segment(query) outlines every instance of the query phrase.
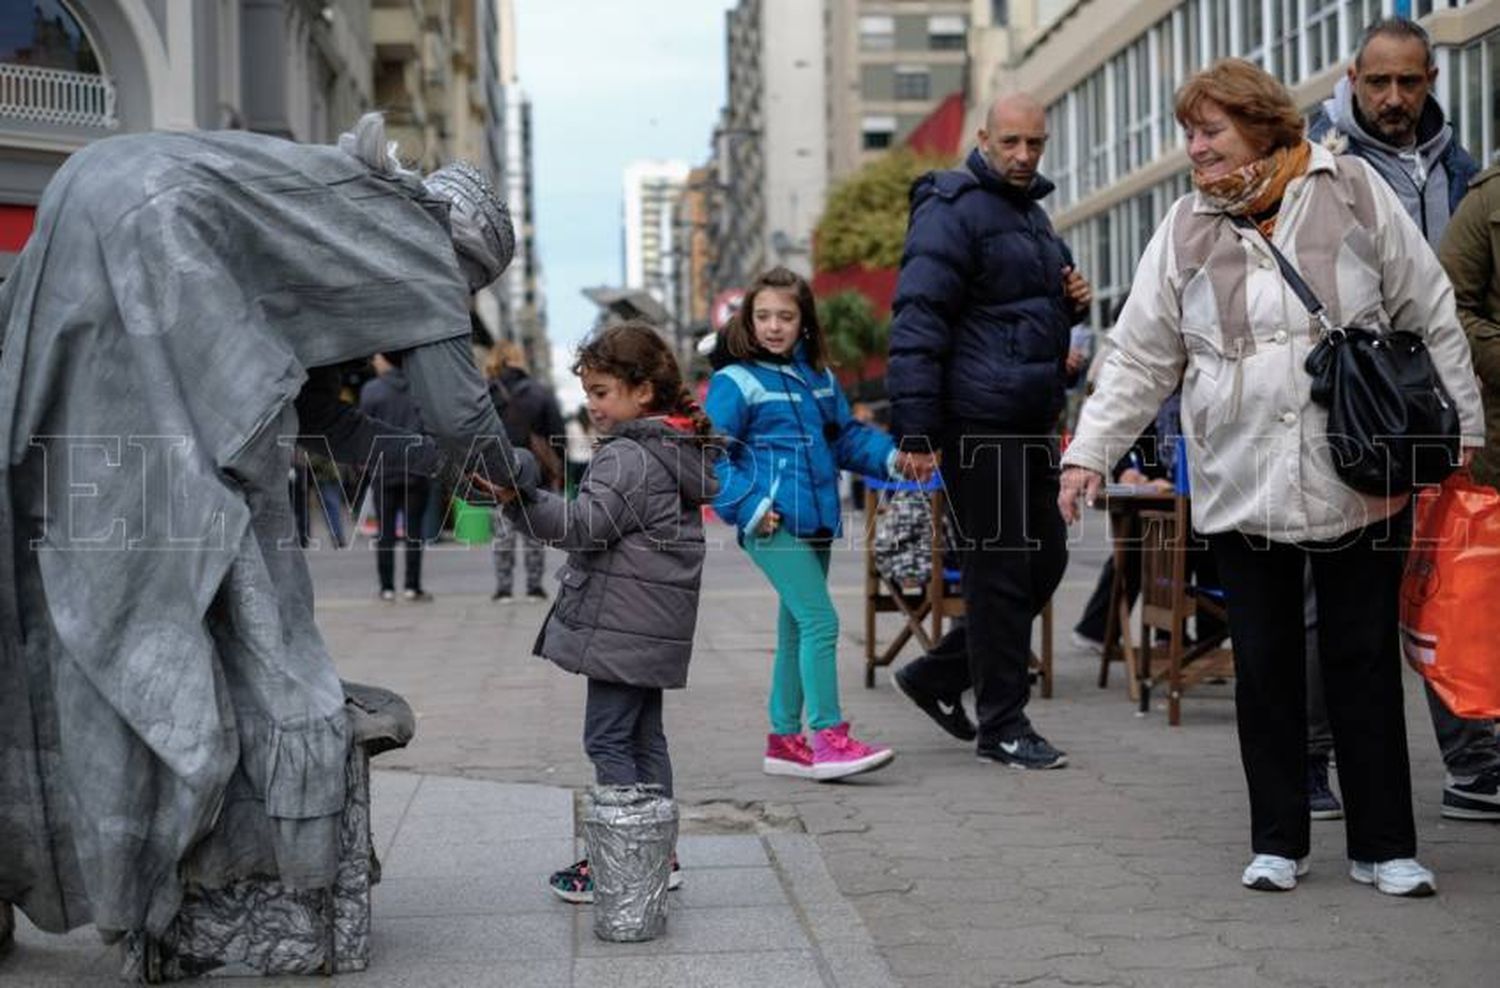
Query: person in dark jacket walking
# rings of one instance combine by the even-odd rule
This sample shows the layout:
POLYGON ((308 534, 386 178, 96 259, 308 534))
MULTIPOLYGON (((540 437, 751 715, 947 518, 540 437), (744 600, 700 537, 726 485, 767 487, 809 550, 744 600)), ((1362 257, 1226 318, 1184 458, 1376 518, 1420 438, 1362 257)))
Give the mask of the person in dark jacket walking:
MULTIPOLYGON (((404 525, 403 535, 405 544, 404 595, 406 600, 416 602, 430 601, 432 597, 422 589, 421 576, 423 545, 420 528, 430 493, 430 479, 407 469, 404 458, 382 457, 371 487, 379 528, 376 556, 380 600, 395 601, 395 546, 398 535, 398 513, 404 525)), ((402 353, 374 354, 371 362, 378 376, 365 383, 360 393, 360 411, 408 434, 421 434, 422 418, 402 369, 402 353)))
MULTIPOLYGON (((705 547, 701 509, 719 487, 709 461, 711 424, 685 385, 674 355, 659 335, 645 323, 625 323, 606 329, 582 345, 572 370, 581 377, 591 416, 602 437, 573 501, 541 488, 528 504, 506 501, 512 521, 530 524, 536 534, 569 553, 559 574, 560 590, 535 646, 537 654, 588 679, 583 742, 600 785, 657 785, 669 799, 673 794, 672 769, 662 720, 663 690, 685 687, 695 628, 705 547)), ((553 874, 550 885, 566 902, 592 902, 593 882, 586 859, 553 874)), ((671 888, 682 881, 674 861, 671 888)))
POLYGON ((896 684, 928 715, 961 740, 977 739, 979 756, 1022 768, 1057 768, 1067 757, 1036 733, 1025 713, 1032 622, 1050 597, 1066 567, 1065 530, 1057 509, 1056 423, 1062 410, 1071 327, 1092 302, 1091 291, 1039 203, 1055 187, 1037 171, 1048 136, 1044 108, 1031 97, 1016 93, 994 101, 963 168, 924 175, 912 188, 910 222, 893 308, 888 379, 895 433, 903 449, 941 449, 943 480, 959 523, 963 562, 962 584, 968 620, 955 626, 932 651, 897 671, 896 684), (961 707, 961 694, 974 687, 978 732, 961 707))

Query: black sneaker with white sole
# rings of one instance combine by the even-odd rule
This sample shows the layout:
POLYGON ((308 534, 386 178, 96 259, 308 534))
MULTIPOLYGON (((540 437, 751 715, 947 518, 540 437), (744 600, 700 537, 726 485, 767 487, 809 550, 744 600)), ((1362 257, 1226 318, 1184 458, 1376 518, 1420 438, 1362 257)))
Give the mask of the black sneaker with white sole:
POLYGON ((1445 785, 1442 798, 1441 816, 1451 819, 1485 821, 1500 821, 1500 768, 1490 768, 1465 781, 1460 781, 1450 776, 1445 785))
POLYGON ((1033 731, 1015 738, 980 743, 977 748, 977 754, 980 759, 993 761, 1017 768, 1042 770, 1061 768, 1067 765, 1067 756, 1033 731))
POLYGON ((973 741, 977 735, 977 730, 964 709, 960 698, 940 698, 925 691, 911 682, 904 667, 893 675, 893 680, 901 692, 905 695, 945 731, 960 741, 973 741))

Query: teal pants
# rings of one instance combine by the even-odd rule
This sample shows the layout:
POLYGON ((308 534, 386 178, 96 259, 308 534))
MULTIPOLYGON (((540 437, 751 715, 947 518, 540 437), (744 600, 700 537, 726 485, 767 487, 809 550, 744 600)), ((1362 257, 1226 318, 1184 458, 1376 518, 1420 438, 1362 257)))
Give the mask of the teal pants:
POLYGON ((816 731, 841 723, 836 662, 839 619, 828 592, 827 579, 831 552, 827 546, 816 547, 780 530, 770 537, 747 537, 743 545, 754 563, 762 570, 779 595, 778 636, 768 711, 773 734, 800 733, 805 709, 807 726, 816 731))

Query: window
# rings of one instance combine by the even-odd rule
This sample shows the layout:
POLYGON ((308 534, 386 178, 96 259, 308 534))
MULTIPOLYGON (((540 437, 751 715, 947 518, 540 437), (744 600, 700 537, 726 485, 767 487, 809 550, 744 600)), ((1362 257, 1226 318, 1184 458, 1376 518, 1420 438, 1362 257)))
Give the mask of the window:
POLYGON ((1242 0, 1239 7, 1240 17, 1240 45, 1244 58, 1263 68, 1267 68, 1267 55, 1265 31, 1265 11, 1261 0, 1242 0))
POLYGON ((1338 0, 1305 0, 1305 12, 1307 55, 1306 75, 1312 75, 1340 61, 1338 21, 1338 0))
POLYGON ((1174 115, 1175 107, 1175 96, 1179 81, 1177 69, 1176 36, 1173 17, 1168 16, 1158 23, 1154 31, 1155 47, 1159 140, 1159 147, 1164 150, 1175 147, 1180 139, 1180 132, 1174 115))
MULTIPOLYGON (((1236 54, 1233 43, 1234 17, 1230 0, 1207 0, 1204 13, 1208 30, 1208 62, 1236 54)), ((1240 0, 1242 4, 1256 0, 1240 0)))
POLYGON ((1291 86, 1301 81, 1302 77, 1298 48, 1300 31, 1298 0, 1270 0, 1271 18, 1268 42, 1274 63, 1268 66, 1268 71, 1279 78, 1285 85, 1291 86))
POLYGON ((1047 111, 1048 145, 1043 167, 1057 187, 1056 205, 1060 208, 1067 208, 1075 199, 1073 187, 1073 133, 1071 128, 1068 108, 1072 99, 1071 92, 1051 105, 1047 111))
POLYGON ((6 3, 0 15, 0 62, 80 72, 96 75, 101 73, 100 65, 88 36, 66 5, 57 0, 34 0, 28 3, 6 3))
POLYGON ((928 47, 932 50, 964 50, 966 46, 967 24, 963 16, 942 15, 928 17, 928 47))
POLYGON ((991 5, 991 23, 993 26, 1000 27, 1008 26, 1009 20, 1008 0, 992 0, 991 5))
POLYGON ((895 116, 868 116, 863 118, 862 125, 862 147, 867 150, 883 149, 892 146, 897 126, 895 116))
POLYGON ((895 20, 893 16, 867 15, 859 17, 860 48, 865 51, 892 51, 895 46, 895 20))
POLYGON ((895 100, 926 100, 930 98, 931 87, 929 71, 925 66, 895 66, 893 94, 895 100))

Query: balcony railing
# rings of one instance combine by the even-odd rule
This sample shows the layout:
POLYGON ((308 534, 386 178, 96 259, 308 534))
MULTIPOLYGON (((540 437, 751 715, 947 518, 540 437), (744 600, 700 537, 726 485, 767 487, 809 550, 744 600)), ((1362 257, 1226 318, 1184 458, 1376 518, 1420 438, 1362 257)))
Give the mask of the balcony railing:
POLYGON ((94 74, 25 65, 0 63, 0 120, 19 120, 33 123, 114 130, 117 126, 114 86, 106 77, 94 74))

